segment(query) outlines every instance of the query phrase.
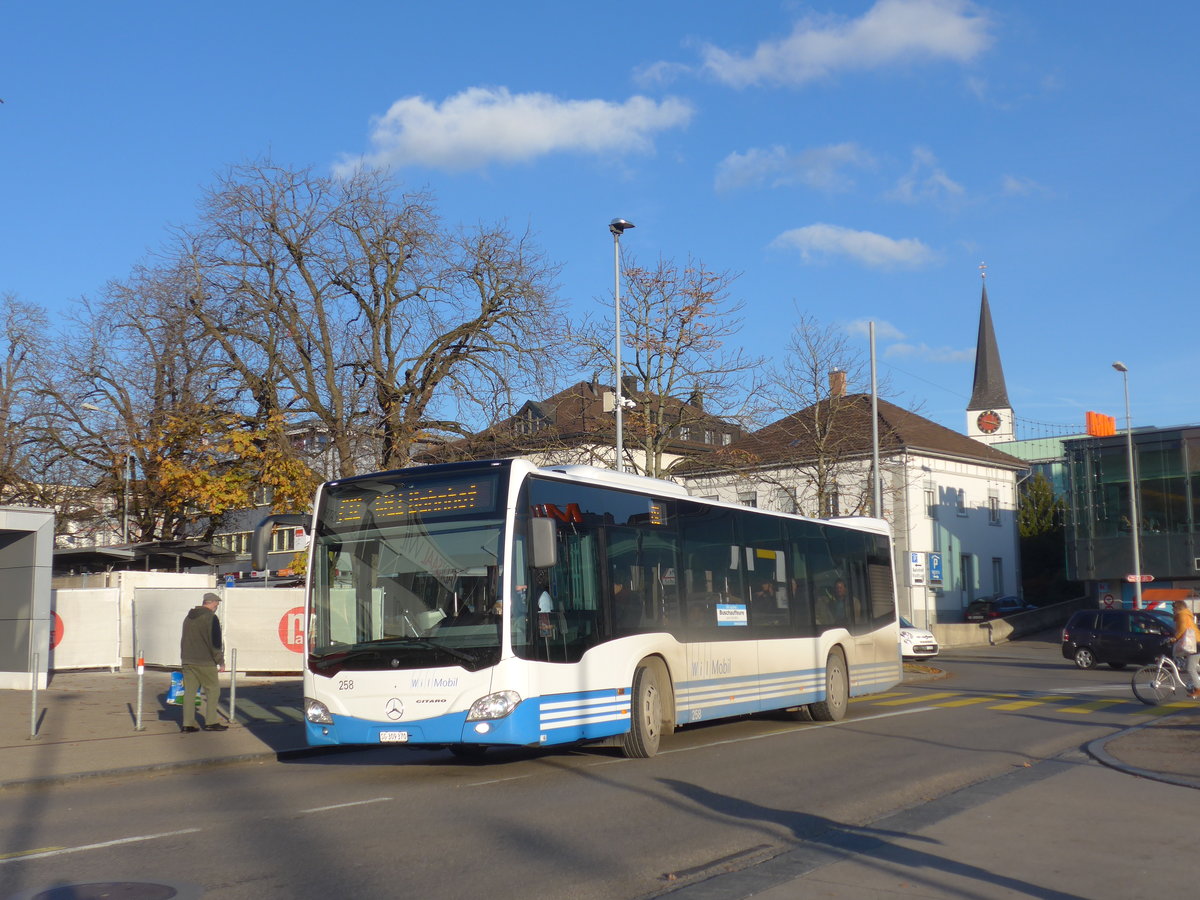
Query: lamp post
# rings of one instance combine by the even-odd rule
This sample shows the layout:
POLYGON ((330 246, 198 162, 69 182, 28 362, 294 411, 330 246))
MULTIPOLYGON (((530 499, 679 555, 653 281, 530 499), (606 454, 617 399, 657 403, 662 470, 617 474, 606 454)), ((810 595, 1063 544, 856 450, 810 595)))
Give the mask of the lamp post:
POLYGON ((1140 518, 1137 499, 1138 491, 1138 481, 1135 469, 1135 459, 1133 445, 1128 380, 1128 368, 1122 361, 1116 361, 1111 366, 1122 374, 1123 379, 1126 421, 1127 458, 1130 483, 1130 505, 1134 576, 1134 609, 1143 609, 1142 590, 1142 578, 1140 552, 1140 518))
POLYGON ((632 223, 620 218, 613 218, 608 226, 614 240, 614 287, 615 309, 615 451, 616 460, 614 469, 618 472, 623 472, 623 416, 624 402, 621 367, 620 252, 620 237, 625 230, 635 227, 632 223))
MULTIPOLYGON (((130 489, 132 477, 132 452, 126 448, 122 479, 122 502, 123 506, 122 523, 122 544, 129 544, 129 523, 130 489)), ((119 417, 114 411, 105 409, 94 404, 86 402, 80 405, 83 409, 111 416, 119 421, 119 417)))

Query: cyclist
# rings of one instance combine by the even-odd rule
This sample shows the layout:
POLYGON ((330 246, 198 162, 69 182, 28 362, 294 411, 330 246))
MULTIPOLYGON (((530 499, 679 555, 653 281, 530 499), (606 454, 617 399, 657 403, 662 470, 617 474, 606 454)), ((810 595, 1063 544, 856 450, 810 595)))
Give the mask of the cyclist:
POLYGON ((1189 696, 1194 699, 1200 699, 1200 655, 1197 638, 1200 634, 1197 630, 1195 619, 1186 602, 1182 600, 1175 600, 1173 604, 1175 631, 1173 638, 1173 651, 1175 656, 1181 656, 1186 658, 1191 685, 1189 696))

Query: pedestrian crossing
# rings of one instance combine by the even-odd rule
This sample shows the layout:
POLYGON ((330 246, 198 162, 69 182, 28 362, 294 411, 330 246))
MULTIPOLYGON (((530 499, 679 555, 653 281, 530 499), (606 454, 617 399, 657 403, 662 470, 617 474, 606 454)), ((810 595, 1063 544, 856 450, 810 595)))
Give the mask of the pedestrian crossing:
POLYGON ((1086 693, 1020 691, 1012 692, 926 691, 895 690, 851 699, 852 704, 871 707, 894 708, 919 705, 923 707, 948 708, 979 706, 1002 712, 1018 712, 1038 708, 1053 708, 1055 712, 1075 716, 1081 716, 1112 710, 1126 714, 1147 717, 1159 716, 1190 708, 1198 708, 1197 702, 1186 697, 1158 706, 1142 704, 1127 687, 1123 696, 1119 696, 1119 688, 1113 687, 1115 697, 1096 698, 1086 693))

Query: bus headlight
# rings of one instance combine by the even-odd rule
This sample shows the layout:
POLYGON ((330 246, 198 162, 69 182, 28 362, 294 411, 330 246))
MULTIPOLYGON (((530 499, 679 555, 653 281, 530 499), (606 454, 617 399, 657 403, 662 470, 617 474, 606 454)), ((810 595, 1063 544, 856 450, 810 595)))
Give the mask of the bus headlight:
POLYGON ((520 702, 521 698, 515 691, 500 691, 483 697, 475 701, 470 708, 467 717, 467 721, 489 720, 502 718, 510 714, 520 702))
POLYGON ((320 701, 310 698, 305 698, 304 708, 307 721, 318 724, 333 724, 333 719, 326 705, 320 701))

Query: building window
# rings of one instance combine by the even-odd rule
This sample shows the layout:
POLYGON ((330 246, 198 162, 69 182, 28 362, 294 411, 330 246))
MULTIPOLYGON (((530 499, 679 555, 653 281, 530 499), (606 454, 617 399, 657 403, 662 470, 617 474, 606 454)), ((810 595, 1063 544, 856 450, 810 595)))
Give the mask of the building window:
POLYGON ((776 489, 774 502, 776 510, 785 513, 796 513, 796 501, 793 493, 789 489, 783 488, 776 489))
POLYGON ((937 519, 936 492, 932 489, 925 489, 924 494, 926 513, 927 518, 937 519))
POLYGON ((835 485, 826 492, 824 499, 824 504, 823 517, 828 518, 836 517, 840 515, 840 500, 837 488, 835 485))
POLYGON ((992 567, 993 587, 995 595, 1000 597, 1004 592, 1003 565, 1003 558, 992 558, 992 567))
POLYGON ((989 525, 1000 525, 1000 513, 999 498, 996 496, 991 496, 988 498, 989 508, 989 525))
POLYGON ((678 431, 679 439, 685 441, 690 440, 690 426, 684 425, 680 425, 678 431))
POLYGON ((713 444, 713 431, 709 430, 705 430, 704 435, 704 442, 707 444, 713 444))
POLYGON ((958 516, 966 516, 967 514, 965 495, 965 490, 960 488, 956 492, 956 511, 958 516))
POLYGON ((216 545, 224 548, 238 555, 249 555, 251 532, 239 532, 218 535, 214 535, 213 541, 216 545))
POLYGON ((743 505, 749 507, 756 507, 757 505, 756 493, 751 492, 749 493, 742 493, 738 495, 738 502, 743 505))
POLYGON ((296 529, 292 528, 281 528, 273 530, 271 541, 270 552, 282 552, 293 551, 295 548, 295 539, 296 529))
POLYGON ((721 442, 723 446, 728 445, 732 442, 732 434, 727 432, 721 434, 721 442))

